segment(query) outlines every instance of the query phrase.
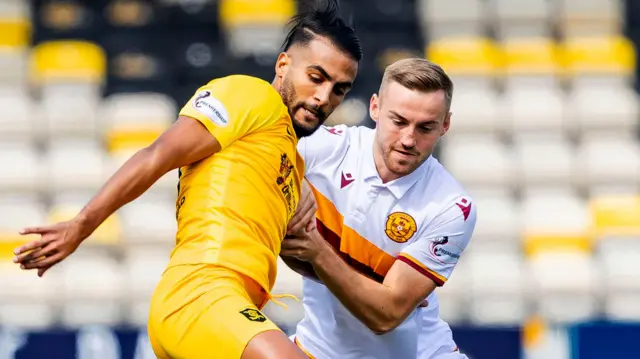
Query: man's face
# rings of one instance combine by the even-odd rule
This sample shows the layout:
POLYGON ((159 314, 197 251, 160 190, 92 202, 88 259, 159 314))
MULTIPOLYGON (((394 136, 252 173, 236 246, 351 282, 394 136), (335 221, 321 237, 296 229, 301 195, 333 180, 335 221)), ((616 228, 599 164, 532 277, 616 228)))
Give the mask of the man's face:
POLYGON ((284 102, 287 106, 297 135, 301 137, 311 135, 329 116, 343 100, 346 93, 350 90, 357 73, 358 63, 346 53, 340 50, 325 38, 317 36, 306 46, 294 46, 286 53, 280 54, 276 67, 276 75, 281 78, 282 84, 280 92, 284 102))
POLYGON ((395 179, 409 174, 421 165, 432 153, 438 141, 449 130, 450 118, 446 97, 444 91, 424 92, 409 89, 395 82, 391 81, 384 85, 380 96, 373 95, 370 102, 370 113, 373 120, 377 122, 374 150, 381 163, 376 163, 381 176, 387 181, 395 179))

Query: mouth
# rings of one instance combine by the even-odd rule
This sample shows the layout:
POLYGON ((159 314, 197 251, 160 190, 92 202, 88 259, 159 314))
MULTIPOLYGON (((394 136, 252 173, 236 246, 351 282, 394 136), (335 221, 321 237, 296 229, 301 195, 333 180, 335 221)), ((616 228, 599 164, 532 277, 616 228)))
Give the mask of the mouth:
POLYGON ((305 118, 305 120, 312 121, 319 121, 320 118, 317 111, 310 110, 304 107, 301 107, 302 112, 305 118))
POLYGON ((414 153, 412 153, 400 150, 394 150, 394 151, 399 153, 405 156, 409 157, 416 156, 414 153))

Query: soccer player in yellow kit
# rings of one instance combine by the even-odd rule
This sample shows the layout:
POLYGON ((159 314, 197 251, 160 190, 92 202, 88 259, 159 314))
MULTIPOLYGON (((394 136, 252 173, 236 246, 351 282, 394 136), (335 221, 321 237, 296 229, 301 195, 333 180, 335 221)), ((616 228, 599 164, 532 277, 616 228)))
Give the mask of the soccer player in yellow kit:
POLYGON ((180 168, 179 191, 176 204, 178 228, 175 248, 172 252, 170 262, 151 299, 149 333, 154 351, 159 358, 204 359, 307 358, 260 310, 270 298, 269 293, 275 283, 278 253, 289 223, 297 209, 305 166, 296 150, 298 138, 313 133, 342 101, 352 84, 362 52, 353 30, 338 17, 336 6, 330 1, 328 8, 300 14, 294 18, 284 48, 275 65, 276 74, 272 84, 253 77, 237 75, 216 79, 203 86, 182 109, 178 121, 151 145, 135 154, 106 184, 73 220, 52 225, 24 229, 21 234, 40 234, 41 238, 17 249, 14 261, 26 269, 37 269, 39 276, 72 253, 104 220, 122 206, 138 197, 166 172, 180 168))

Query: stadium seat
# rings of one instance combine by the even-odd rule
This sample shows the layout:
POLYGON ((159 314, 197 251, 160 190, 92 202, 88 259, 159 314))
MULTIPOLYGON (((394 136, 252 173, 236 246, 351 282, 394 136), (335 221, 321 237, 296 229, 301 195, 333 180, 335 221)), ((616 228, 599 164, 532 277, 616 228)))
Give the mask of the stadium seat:
POLYGON ((27 141, 35 139, 36 135, 36 130, 41 123, 38 118, 39 113, 37 104, 32 101, 27 93, 21 92, 9 87, 0 88, 0 108, 2 108, 3 114, 0 118, 0 129, 1 127, 0 136, 0 140, 20 140, 27 141))
POLYGON ((32 2, 34 31, 32 42, 38 44, 46 41, 59 40, 74 40, 97 41, 103 29, 100 13, 94 5, 97 1, 93 3, 75 0, 68 0, 64 1, 54 0, 37 0, 32 2))
POLYGON ((440 317, 448 323, 452 324, 459 323, 463 323, 469 319, 470 311, 470 299, 469 294, 470 270, 467 259, 467 254, 465 253, 456 266, 448 281, 441 287, 436 289, 436 293, 439 305, 439 311, 440 317))
POLYGON ((83 83, 100 84, 104 79, 106 68, 106 58, 103 49, 99 46, 90 42, 76 41, 51 41, 44 42, 34 47, 32 53, 30 61, 30 73, 31 79, 35 84, 40 85, 51 83, 74 83, 78 82, 83 83))
POLYGON ((105 35, 102 41, 108 60, 107 83, 104 91, 106 96, 117 93, 130 93, 149 92, 170 93, 175 79, 175 66, 172 62, 175 51, 171 43, 172 33, 165 28, 164 30, 144 29, 137 31, 120 30, 111 32, 105 35))
POLYGON ((29 142, 17 140, 17 141, 6 139, 0 140, 0 168, 4 169, 0 174, 0 191, 23 191, 27 192, 32 191, 38 191, 44 183, 40 155, 36 149, 29 142))
POLYGON ((85 93, 81 96, 78 90, 70 89, 70 93, 48 91, 43 95, 40 104, 40 113, 46 129, 39 131, 44 133, 45 137, 76 136, 91 138, 96 138, 97 134, 97 122, 98 98, 93 96, 89 93, 85 93))
POLYGON ((169 127, 175 119, 178 112, 174 101, 165 95, 154 93, 141 93, 137 94, 115 94, 106 98, 100 110, 100 125, 106 136, 107 148, 111 151, 134 149, 139 149, 151 144, 159 135, 169 127))
POLYGON ((442 144, 440 158, 449 171, 465 186, 481 186, 512 187, 514 178, 514 163, 512 154, 508 151, 506 146, 493 136, 471 135, 457 135, 446 139, 442 144))
POLYGON ((470 246, 474 246, 478 243, 482 243, 482 246, 489 246, 502 249, 510 248, 514 249, 519 247, 520 244, 518 240, 520 233, 519 223, 521 222, 517 208, 516 203, 510 194, 478 193, 470 192, 477 210, 481 215, 483 219, 477 221, 472 240, 470 246))
POLYGON ((19 6, 9 6, 5 9, 2 4, 4 11, 0 15, 0 68, 3 68, 0 72, 0 84, 5 83, 17 87, 25 86, 23 83, 26 78, 26 63, 30 32, 31 28, 27 16, 26 11, 19 6))
POLYGON ((599 299, 596 295, 603 292, 599 274, 601 272, 589 254, 577 251, 550 251, 534 255, 528 262, 533 281, 533 297, 538 299, 537 308, 538 314, 548 322, 564 324, 587 320, 597 314, 599 299))
POLYGON ((0 296, 0 321, 5 326, 16 327, 31 330, 43 330, 55 325, 57 318, 56 307, 59 294, 59 278, 57 271, 53 269, 47 272, 45 280, 38 278, 35 271, 22 271, 15 263, 3 262, 0 265, 0 288, 2 288, 2 296, 0 296))
POLYGON ((485 33, 486 22, 484 18, 488 10, 484 7, 485 2, 481 0, 461 0, 449 1, 427 0, 418 0, 417 7, 425 38, 436 40, 452 36, 458 36, 481 35, 485 33))
POLYGON ((51 141, 47 154, 46 167, 46 175, 48 179, 48 188, 53 191, 74 189, 79 190, 87 189, 90 190, 96 190, 103 184, 105 176, 104 170, 105 164, 105 157, 102 150, 94 140, 90 139, 86 140, 77 138, 60 138, 51 141))
POLYGON ((504 64, 503 71, 505 83, 504 95, 501 99, 501 115, 506 116, 510 119, 509 129, 515 133, 535 131, 552 132, 564 131, 567 127, 565 118, 564 97, 558 78, 561 74, 561 57, 557 46, 551 39, 531 37, 533 38, 515 38, 504 41, 502 51, 504 64))
POLYGON ((167 14, 159 10, 154 1, 144 0, 109 0, 96 4, 103 16, 106 31, 117 31, 123 29, 129 29, 133 30, 144 29, 150 29, 159 30, 165 22, 167 14))
POLYGON ((125 287, 125 303, 127 303, 129 308, 129 313, 126 320, 131 324, 144 328, 147 324, 150 298, 164 271, 169 261, 170 248, 160 248, 156 245, 137 248, 129 247, 127 251, 122 265, 126 274, 125 287))
POLYGON ((283 26, 296 11, 296 3, 291 0, 261 0, 257 1, 247 0, 223 0, 220 4, 220 18, 222 26, 227 35, 229 48, 232 54, 236 56, 261 55, 273 55, 277 53, 285 37, 283 26))
POLYGON ((609 136, 605 136, 601 133, 594 133, 594 136, 585 136, 578 147, 577 160, 578 165, 576 174, 578 179, 582 185, 587 186, 609 185, 610 186, 625 186, 635 188, 639 185, 640 171, 640 143, 634 138, 630 136, 626 137, 614 135, 609 136))
POLYGON ((532 254, 549 249, 567 247, 578 250, 588 250, 589 242, 584 238, 589 231, 589 216, 586 202, 573 191, 558 187, 549 186, 545 188, 538 188, 525 192, 521 201, 519 210, 522 220, 521 224, 527 251, 532 254))
MULTIPOLYGON (((105 220, 89 237, 87 244, 92 245, 112 245, 118 243, 121 237, 121 224, 118 214, 114 214, 105 220)), ((51 207, 48 217, 48 223, 56 223, 71 220, 79 213, 87 202, 78 203, 80 202, 72 203, 74 202, 61 203, 51 207)))
POLYGON ((548 0, 491 0, 496 17, 498 38, 503 39, 515 37, 546 36, 551 36, 551 15, 553 10, 552 5, 548 0))
POLYGON ((10 261, 13 257, 13 250, 24 243, 34 239, 34 236, 23 237, 18 234, 19 230, 31 226, 45 223, 46 215, 46 209, 34 194, 13 192, 15 193, 3 193, 0 197, 0 213, 3 213, 0 217, 0 262, 10 261))
POLYGON ((562 0, 559 5, 560 19, 560 29, 563 36, 568 38, 577 36, 604 35, 616 34, 620 32, 622 20, 622 1, 600 0, 562 0))
POLYGON ((565 136, 559 135, 552 135, 545 133, 532 134, 516 136, 514 143, 514 148, 516 159, 515 161, 518 168, 518 182, 522 186, 569 186, 573 184, 575 179, 574 148, 565 136))
POLYGON ((470 36, 462 37, 464 36, 452 37, 454 36, 431 41, 427 45, 425 52, 427 59, 441 66, 450 76, 457 77, 492 77, 498 74, 501 64, 501 51, 492 40, 482 37, 470 36))
POLYGON ((483 250, 479 248, 476 252, 470 253, 466 259, 469 266, 467 292, 471 299, 469 302, 471 319, 475 324, 484 325, 516 325, 524 320, 529 314, 529 301, 531 297, 528 292, 529 286, 526 268, 517 252, 505 250, 483 250))
POLYGON ((620 321, 636 321, 640 320, 640 309, 636 304, 640 299, 640 271, 636 270, 640 259, 640 234, 635 238, 627 238, 625 242, 635 242, 636 246, 630 248, 629 243, 624 243, 609 250, 602 250, 607 247, 602 248, 599 257, 603 273, 604 291, 604 312, 609 319, 620 321))
MULTIPOLYGON (((640 238, 640 196, 636 194, 635 196, 623 195, 614 195, 595 197, 590 200, 589 209, 593 236, 598 239, 607 240, 620 237, 624 238, 631 237, 636 237, 640 238)), ((630 244, 625 241, 626 246, 630 244)))
POLYGON ((121 265, 104 251, 95 251, 91 248, 84 246, 77 250, 73 257, 60 264, 61 286, 61 298, 65 299, 61 314, 63 323, 68 326, 75 327, 88 324, 113 325, 122 322, 122 313, 121 302, 123 290, 123 278, 125 278, 121 265))
POLYGON ((123 228, 123 236, 125 241, 130 244, 159 243, 171 243, 175 242, 175 238, 177 226, 176 222, 175 189, 170 192, 149 192, 144 194, 139 198, 123 207, 120 211, 123 228))
POLYGON ((463 87, 458 87, 459 84, 455 76, 452 80, 455 86, 454 97, 452 102, 451 111, 453 113, 451 125, 448 136, 456 136, 457 134, 480 133, 498 133, 506 130, 506 117, 499 114, 499 99, 497 93, 489 86, 479 84, 475 85, 471 83, 463 83, 463 87))

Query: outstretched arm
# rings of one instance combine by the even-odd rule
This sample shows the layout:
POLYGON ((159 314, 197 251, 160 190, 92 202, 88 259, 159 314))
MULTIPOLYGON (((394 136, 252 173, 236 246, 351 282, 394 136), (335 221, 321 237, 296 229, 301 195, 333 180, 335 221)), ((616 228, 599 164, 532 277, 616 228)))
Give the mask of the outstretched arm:
POLYGON ((22 269, 38 269, 38 275, 42 276, 46 270, 72 253, 100 224, 121 207, 137 198, 162 176, 173 169, 193 163, 212 155, 220 150, 220 144, 199 121, 185 116, 180 116, 176 122, 152 144, 136 153, 110 178, 97 194, 82 210, 75 218, 70 221, 48 226, 25 228, 20 234, 40 234, 41 238, 16 249, 14 262, 21 264, 22 269))

